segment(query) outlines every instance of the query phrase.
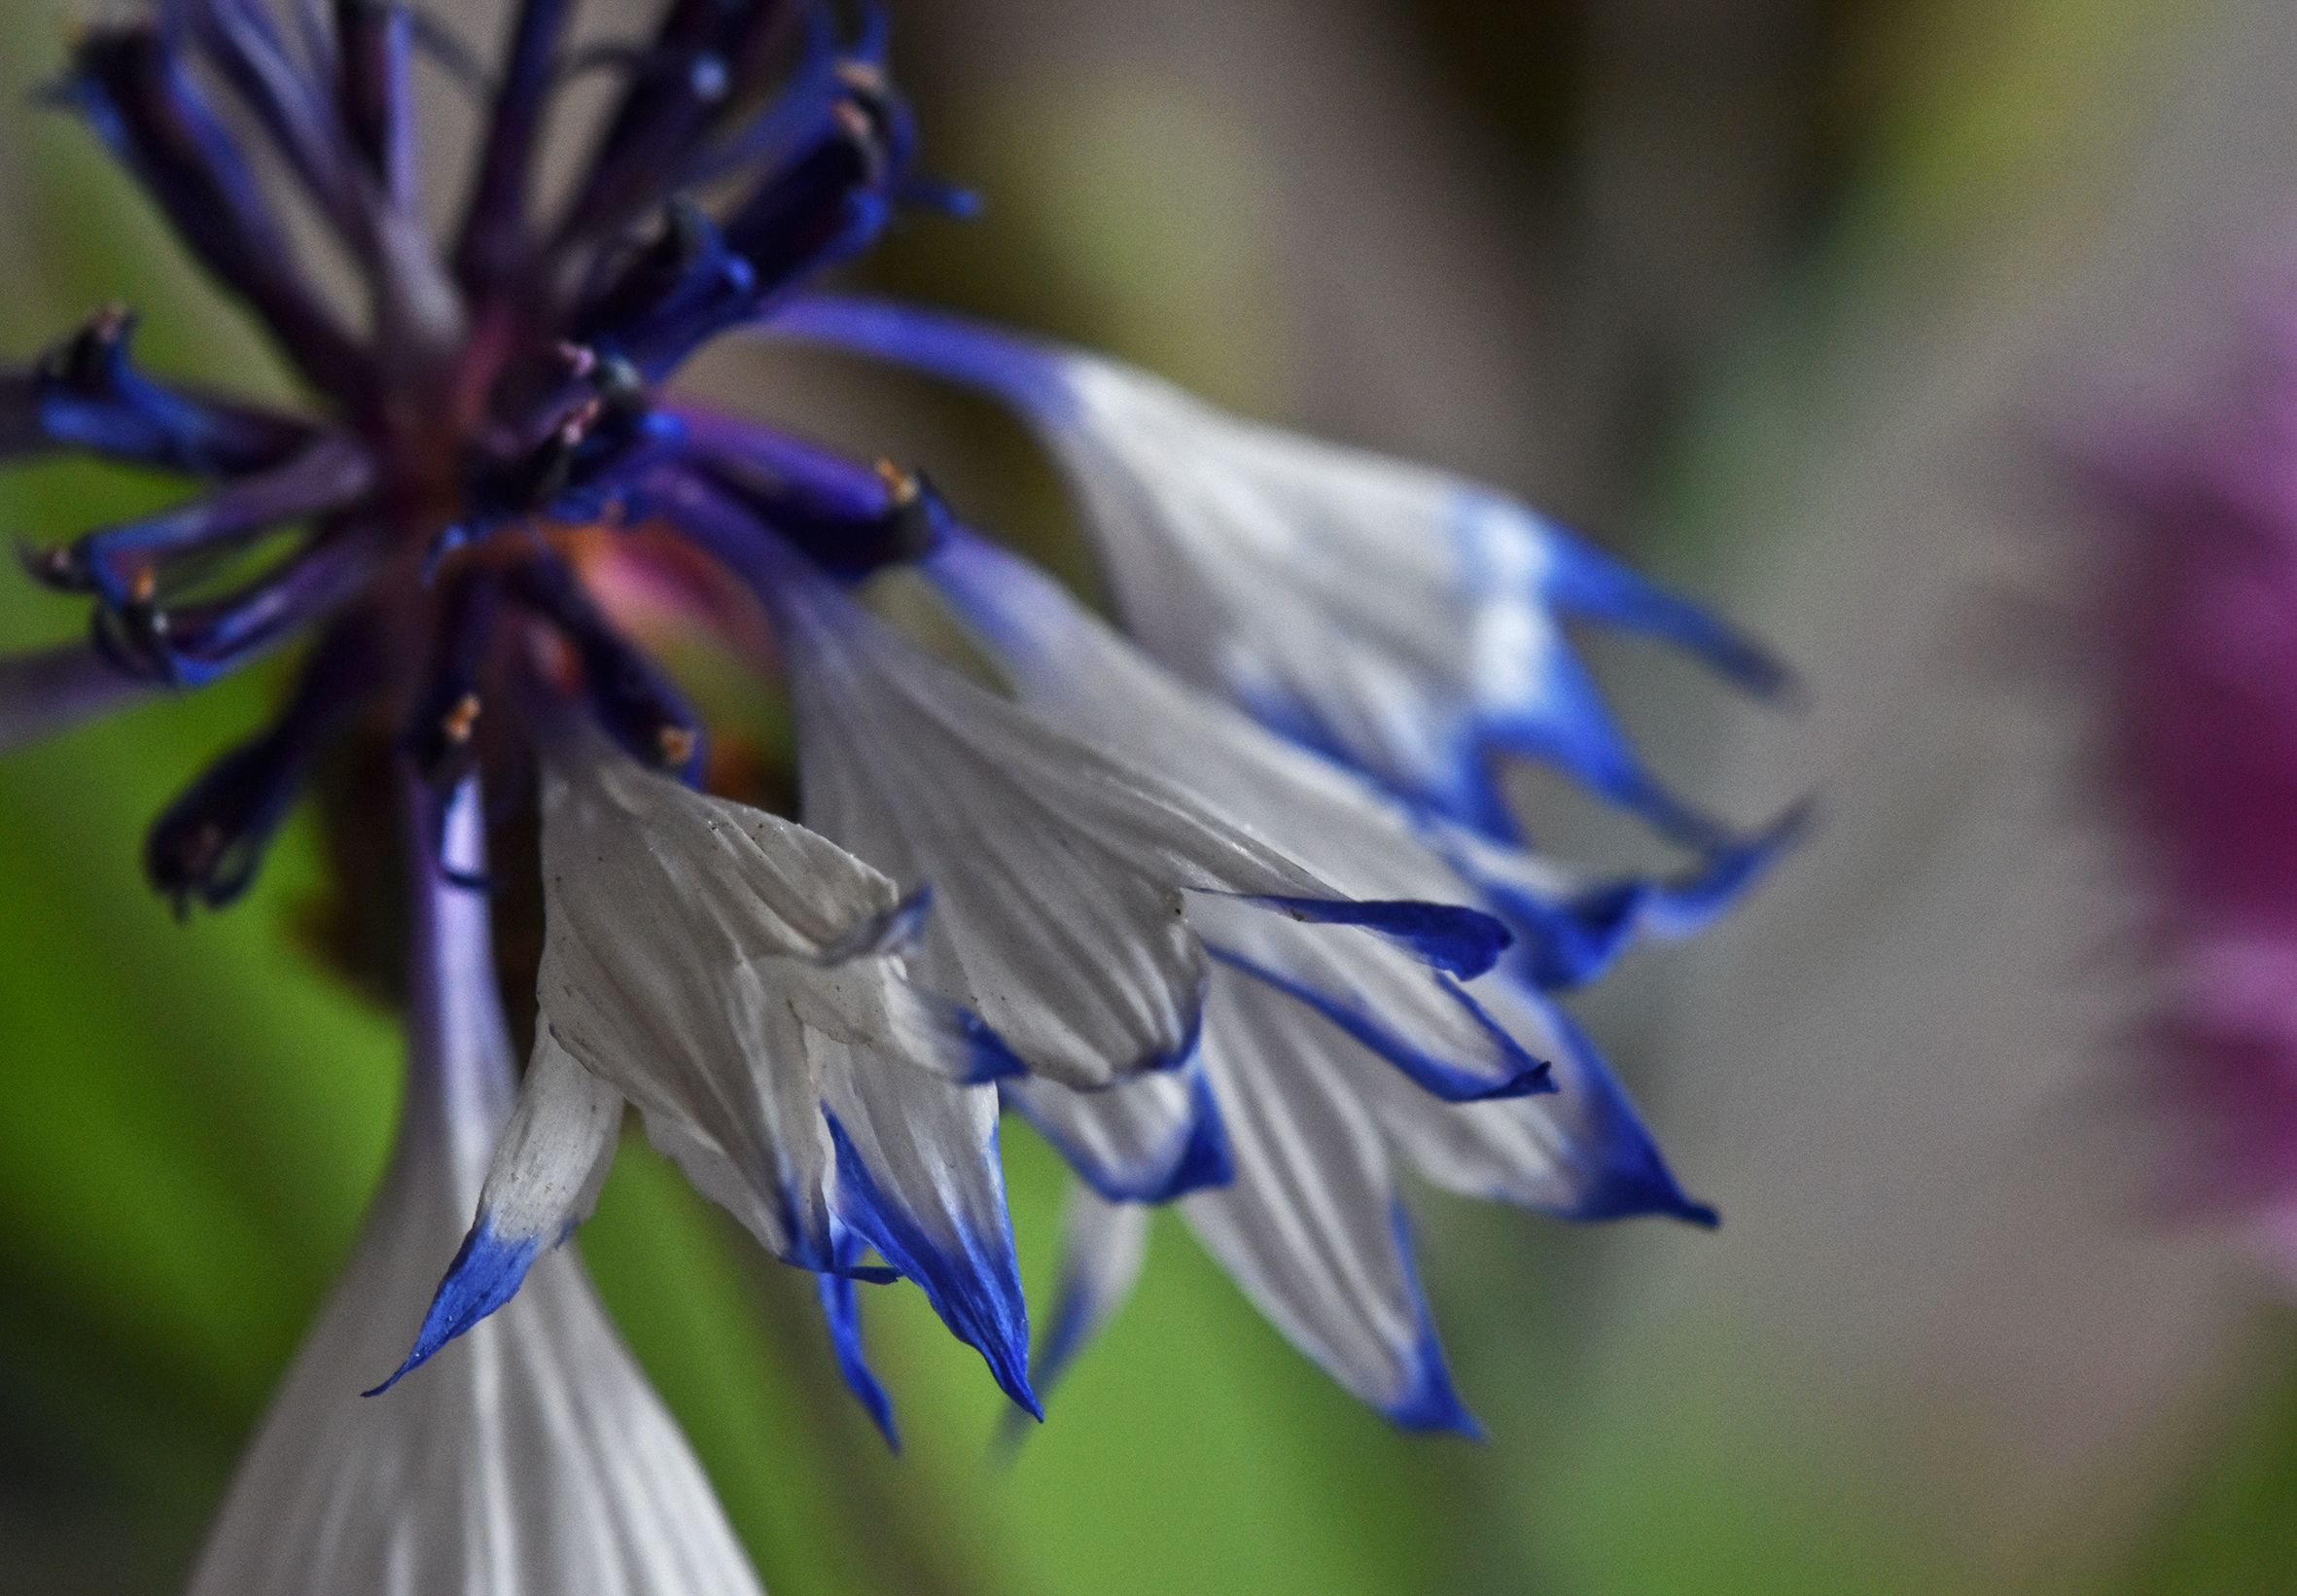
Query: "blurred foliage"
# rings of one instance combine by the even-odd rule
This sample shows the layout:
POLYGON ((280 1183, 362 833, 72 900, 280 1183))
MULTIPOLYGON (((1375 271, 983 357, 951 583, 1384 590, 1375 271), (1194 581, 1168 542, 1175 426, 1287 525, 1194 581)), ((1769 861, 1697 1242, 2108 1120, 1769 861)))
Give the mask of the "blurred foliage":
MULTIPOLYGON (((805 1279, 763 1262, 634 1142, 582 1243, 622 1328, 691 1435, 770 1587, 785 1596, 859 1593, 1442 1592, 1939 1591, 1928 1558, 1954 1531, 1830 1470, 1824 1434, 1736 1435, 1679 1368, 1645 1427, 1601 1436, 1596 1471, 1559 1479, 1543 1461, 1581 1414, 1571 1395, 1592 1332, 1572 1307, 1611 1248, 1701 1245, 1658 1228, 1566 1234, 1516 1216, 1443 1204, 1428 1269, 1489 1446, 1394 1436, 1284 1345, 1170 1222, 1161 1220, 1145 1287, 1015 1456, 996 1451, 997 1394, 906 1287, 868 1295, 869 1338, 903 1417, 907 1453, 890 1458, 835 1384, 805 1279)), ((0 1587, 30 1592, 166 1591, 180 1578, 237 1446, 327 1284, 381 1159, 396 1087, 394 1027, 303 955, 293 931, 321 888, 322 854, 308 822, 290 828, 246 904, 178 927, 137 875, 140 830, 195 764, 256 717, 276 682, 256 678, 139 710, 0 767, 0 1587)), ((1479 128, 1527 207, 1569 238, 1604 104, 1646 105, 1676 87, 1617 81, 1619 28, 1760 29, 1768 52, 1698 92, 1756 99, 1783 179, 1737 227, 1765 266, 1725 316, 1640 348, 1634 303, 1613 349, 1583 348, 1591 394, 1614 393, 1615 490, 1695 529, 1747 489, 1735 441, 1789 409, 1790 376, 1848 295, 1889 292, 2063 167, 2167 6, 2118 0, 1686 6, 1387 0, 1431 93, 1479 128)), ((1274 266, 1253 223, 1279 178, 1248 123, 1163 81, 983 104, 922 59, 910 69, 949 164, 990 190, 993 219, 976 230, 921 227, 896 241, 878 281, 1118 348, 1245 408, 1273 407, 1291 372, 1274 266)), ((263 359, 73 127, 11 109, 3 345, 25 354, 109 297, 144 307, 148 357, 161 369, 260 368, 263 359)), ((2297 1383, 2285 1383, 2173 1508, 2130 1588, 2183 1593, 2291 1588, 2289 1508, 2297 1497, 2297 1383)), ((1058 521, 1051 479, 1009 428, 948 405, 948 473, 1041 541, 1058 521)), ((160 489, 83 468, 45 467, 0 479, 7 525, 33 537, 124 514, 160 489)), ((1045 1282, 1060 1172, 1017 1126, 1007 1134, 1015 1208, 1031 1285, 1045 1282)), ((23 583, 0 583, 0 645, 53 637, 72 618, 23 583)), ((50 58, 34 49, 7 53, 11 104, 50 58)), ((1573 281, 1562 248, 1534 270, 1573 281)))

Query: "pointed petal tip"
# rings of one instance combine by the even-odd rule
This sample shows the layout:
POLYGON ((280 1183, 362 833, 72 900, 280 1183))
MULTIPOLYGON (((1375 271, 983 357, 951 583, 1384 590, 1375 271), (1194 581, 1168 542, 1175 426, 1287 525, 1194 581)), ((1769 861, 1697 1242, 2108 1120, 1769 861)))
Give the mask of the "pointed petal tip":
POLYGON ((384 1394, 453 1340, 512 1299, 543 1247, 542 1237, 503 1237, 483 1216, 468 1234, 435 1295, 407 1359, 387 1379, 361 1395, 371 1398, 384 1394))
POLYGON ((1199 1072, 1190 1083, 1191 1116, 1185 1141, 1157 1191, 1142 1200, 1164 1203, 1196 1190, 1232 1185, 1236 1172, 1233 1153, 1218 1099, 1209 1078, 1199 1072))
POLYGON ((1008 1226, 1001 1236, 963 1231, 952 1245, 935 1237, 916 1218, 889 1200, 836 1114, 824 1110, 834 1152, 840 1218, 901 1275, 916 1281, 950 1330, 980 1354, 997 1383, 1015 1403, 1042 1421, 1042 1409, 1027 1378, 1028 1319, 1008 1226))
POLYGON ((1611 1172, 1586 1190, 1570 1212, 1557 1216, 1574 1223, 1596 1224, 1628 1219, 1650 1218, 1672 1219, 1704 1230, 1718 1230, 1721 1221, 1717 1208, 1690 1196, 1664 1167, 1654 1162, 1650 1166, 1611 1172))
POLYGON ((1269 895, 1251 898, 1256 904, 1308 923, 1361 926, 1386 936, 1405 946, 1426 963, 1461 979, 1470 978, 1489 971, 1515 939, 1502 921, 1481 908, 1413 900, 1325 899, 1269 895))
POLYGON ((1370 1013, 1359 1011, 1316 986, 1226 947, 1206 943, 1211 957, 1281 991, 1315 1011, 1363 1046, 1403 1072, 1425 1090, 1445 1102, 1469 1103, 1539 1094, 1558 1090, 1550 1064, 1534 1056, 1487 1012, 1468 990, 1447 981, 1447 995, 1468 1012, 1505 1068, 1499 1074, 1465 1067, 1456 1061, 1433 1055, 1370 1013))
POLYGON ((1408 1358, 1408 1377, 1402 1394, 1380 1408, 1397 1427, 1416 1432, 1450 1432, 1480 1443, 1486 1433, 1457 1395, 1418 1274, 1409 1218, 1400 1200, 1391 1210, 1391 1229, 1420 1326, 1408 1358))
POLYGON ((1431 1332, 1423 1336, 1415 1356, 1415 1376, 1403 1397, 1380 1409, 1397 1427, 1411 1432, 1451 1433, 1479 1443, 1487 1439, 1486 1431, 1458 1396, 1434 1335, 1431 1332))
POLYGON ((901 1447, 890 1395, 869 1365, 862 1342, 854 1272, 862 1248, 857 1238, 842 1237, 834 1253, 842 1272, 818 1274, 817 1288, 830 1332, 833 1356, 843 1382, 878 1431, 890 1452, 899 1455, 901 1447))

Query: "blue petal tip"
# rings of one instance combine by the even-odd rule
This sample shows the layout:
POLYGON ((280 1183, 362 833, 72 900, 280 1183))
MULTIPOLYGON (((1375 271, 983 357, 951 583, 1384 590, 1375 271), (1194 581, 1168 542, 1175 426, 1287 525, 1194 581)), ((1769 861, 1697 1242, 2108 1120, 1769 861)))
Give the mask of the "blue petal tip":
POLYGON ((543 1247, 541 1237, 505 1238, 497 1234, 483 1217, 469 1232, 437 1292, 420 1328, 412 1350, 403 1365, 384 1381, 361 1395, 371 1398, 382 1395, 451 1341, 502 1307, 515 1295, 543 1247))

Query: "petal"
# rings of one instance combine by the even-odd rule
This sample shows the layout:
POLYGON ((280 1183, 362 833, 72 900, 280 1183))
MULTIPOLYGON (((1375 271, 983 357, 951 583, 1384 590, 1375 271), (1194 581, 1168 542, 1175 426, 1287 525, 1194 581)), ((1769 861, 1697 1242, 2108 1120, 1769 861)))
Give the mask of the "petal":
POLYGON ((1097 1091, 1079 1092, 1055 1082, 1025 1078, 1008 1081, 1000 1087, 1006 1103, 1019 1112, 1099 1195, 1111 1202, 1151 1203, 1166 1201, 1200 1188, 1224 1184, 1234 1175, 1230 1152, 1217 1102, 1200 1064, 1193 1059, 1183 1069, 1139 1077, 1097 1091))
POLYGON ((1190 794, 1224 818, 1258 836, 1283 843, 1321 877, 1358 898, 1465 902, 1469 895, 1449 861, 1426 843, 1408 814, 1342 766, 1271 733, 1225 700, 1188 685, 1152 660, 1036 566, 972 535, 954 531, 924 568, 950 605, 987 645, 1023 702, 1055 724, 1148 768, 1186 767, 1190 794))
MULTIPOLYGON (((922 984, 965 1004, 1035 1071, 1088 1087, 1184 1059, 1200 1005, 1204 956, 1183 914, 1185 891, 1312 901, 1331 919, 1395 920, 1398 904, 1349 901, 1286 854, 1204 809, 1186 791, 1073 738, 968 680, 885 628, 792 554, 763 552, 766 593, 782 634, 798 724, 801 787, 808 823, 905 882, 932 881, 937 905, 912 969, 922 984)), ((1438 918, 1398 927, 1449 951, 1451 939, 1438 918)), ((1470 927, 1490 923, 1478 910, 1454 910, 1470 927)))
POLYGON ((1452 1102, 1510 1097, 1552 1090, 1547 1064, 1485 1013, 1474 991, 1420 963, 1389 940, 1358 928, 1305 926, 1232 904, 1207 904, 1191 913, 1219 962, 1282 992, 1373 1050, 1430 1093, 1452 1102))
POLYGON ((1032 1364, 1033 1380, 1040 1392, 1048 1392, 1078 1354, 1097 1336, 1131 1293, 1145 1259, 1150 1210, 1136 1203, 1113 1203, 1103 1199, 1087 1185, 1073 1186, 1065 1208, 1062 1252, 1051 1323, 1032 1364))
POLYGON ((1456 1104, 1440 1102, 1413 1086, 1361 1048, 1336 1047, 1329 1057, 1409 1166, 1431 1183, 1470 1197, 1506 1202, 1563 1219, 1584 1222, 1658 1214, 1712 1228, 1716 1212, 1687 1195, 1668 1167, 1654 1140, 1591 1041, 1565 1011, 1540 994, 1512 980, 1496 980, 1478 992, 1493 1015, 1554 1060, 1554 1093, 1502 1101, 1456 1104))
POLYGON ((949 1084, 878 1056, 816 1039, 816 1066, 837 1164, 833 1205, 837 1220, 876 1250, 888 1264, 918 1284, 951 1330, 980 1352, 1002 1388, 1025 1410, 1042 1416, 1027 1381, 1028 1326, 998 1153, 995 1090, 949 1084))
POLYGON ((1352 1392, 1406 1428, 1446 1428, 1477 1433, 1453 1389, 1421 1292, 1383 1138, 1369 1114, 1321 1061, 1321 1049, 1345 1043, 1273 989, 1226 969, 1215 971, 1203 1054, 1228 1123, 1237 1160, 1233 1184, 1182 1198, 1179 1209, 1210 1252, 1279 1329, 1352 1392))
POLYGON ((456 1337, 512 1299, 539 1256, 565 1240, 592 1208, 611 1163, 624 1105, 620 1095, 574 1060, 545 1030, 537 1037, 535 1051, 478 1199, 477 1214, 423 1318, 412 1350, 395 1372, 366 1395, 380 1395, 456 1337))
POLYGON ((546 774, 543 847, 548 930, 538 987, 546 1025, 568 1053, 643 1110, 650 1137, 780 1257, 814 1267, 830 1267, 828 1190, 832 1154, 809 1058, 815 1040, 900 1046, 921 1067, 964 1075, 977 1068, 981 1042, 945 1007, 904 997, 898 949, 914 931, 915 912, 888 879, 819 835, 780 818, 693 793, 596 740, 553 747, 546 774))
POLYGON ((1494 753, 1544 759, 1672 833, 1704 845, 1719 833, 1653 779, 1619 729, 1561 628, 1565 610, 1679 643, 1742 684, 1768 691, 1782 676, 1763 653, 1692 606, 1637 578, 1525 506, 1450 474, 1316 441, 1230 416, 1147 372, 1100 357, 895 305, 823 296, 787 308, 772 327, 928 369, 993 391, 1017 407, 1042 434, 1081 499, 1120 612, 1152 656, 1200 686, 1225 693, 1274 728, 1352 763, 1408 799, 1503 836, 1515 830, 1490 765, 1494 753))
POLYGON ((1627 949, 1645 940, 1673 942, 1707 929, 1765 880, 1774 865, 1798 844, 1811 829, 1811 810, 1798 804, 1753 835, 1718 846, 1675 875, 1595 879, 1458 827, 1440 829, 1437 844, 1516 935, 1508 968, 1541 988, 1555 990, 1585 985, 1605 974, 1627 949))
POLYGON ((868 1365, 862 1341, 857 1287, 852 1271, 859 1266, 866 1245, 842 1224, 833 1225, 834 1259, 840 1269, 816 1275, 818 1290, 840 1376, 894 1451, 900 1451, 900 1440, 889 1395, 868 1365))

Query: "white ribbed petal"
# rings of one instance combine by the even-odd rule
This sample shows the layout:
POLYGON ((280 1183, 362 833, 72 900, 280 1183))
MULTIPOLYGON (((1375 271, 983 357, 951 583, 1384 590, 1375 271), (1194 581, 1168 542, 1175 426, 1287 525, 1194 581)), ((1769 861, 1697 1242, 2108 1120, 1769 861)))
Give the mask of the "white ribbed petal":
POLYGON ((1032 1376, 1042 1395, 1075 1358, 1107 1325, 1133 1290, 1144 1264, 1151 1211, 1139 1203, 1111 1203, 1085 1185, 1073 1186, 1064 1210, 1062 1252, 1051 1321, 1032 1367, 1032 1376))
POLYGON ((1352 1392, 1404 1425, 1472 1429, 1455 1397, 1417 1284, 1385 1142, 1369 1110, 1324 1063, 1320 1051, 1346 1041, 1272 988, 1224 968, 1215 971, 1201 1055, 1223 1112, 1237 1171, 1231 1185, 1184 1197, 1179 1209, 1206 1246, 1272 1322, 1352 1392))
POLYGON ((1018 1111, 1102 1196, 1123 1202, 1161 1202, 1196 1187, 1225 1180, 1230 1164, 1217 1106, 1198 1060, 1180 1069, 1144 1075, 1103 1089, 1084 1093, 1048 1080, 1017 1078, 1000 1084, 1006 1102, 1018 1111))
POLYGON ((1543 758, 1689 841, 1717 841, 1714 829, 1657 786, 1629 745, 1559 622, 1566 612, 1665 638, 1756 692, 1779 686, 1779 667, 1720 623, 1505 496, 1451 474, 1306 438, 1226 414, 1150 373, 1094 355, 889 303, 822 296, 794 303, 772 325, 786 334, 820 338, 982 385, 1017 406, 1046 441, 1078 493, 1123 619, 1156 659, 1197 684, 1231 696, 1270 726, 1348 760, 1393 789, 1501 835, 1515 829, 1486 763, 1500 750, 1543 758))
POLYGON ((1206 901, 1191 906, 1191 920, 1215 951, 1298 1001, 1302 1024, 1313 1024, 1308 1009, 1344 1028, 1411 1079, 1414 1088, 1455 1102, 1538 1091, 1549 1058, 1487 1014, 1479 998, 1496 980, 1464 984, 1431 970, 1393 941, 1358 927, 1303 925, 1231 902, 1206 901))
MULTIPOLYGON (((543 1026, 580 1066, 641 1109, 651 1140, 778 1256, 819 1270, 836 1266, 835 1217, 922 1288, 955 1332, 981 1350, 1003 1386, 1027 1407, 1027 1334, 996 1152, 994 1089, 972 1082, 1006 1067, 1007 1056, 969 1013, 908 984, 904 960, 922 905, 902 901, 891 880, 824 837, 791 822, 694 793, 596 742, 557 753, 546 777, 543 840, 547 928, 539 989, 543 1026)), ((494 1297, 485 1267, 471 1268, 472 1298, 494 1297)), ((451 1276, 440 1298, 450 1321, 459 1282, 451 1276)), ((466 1259, 482 1258, 484 1213, 466 1259)))
POLYGON ((892 881, 819 835, 783 819, 691 792, 594 742, 560 754, 546 779, 543 849, 548 929, 539 985, 544 1024, 575 1060, 644 1111, 650 1136, 777 1254, 812 1263, 827 1256, 830 1145, 810 1052, 816 1040, 885 1048, 924 1070, 966 1075, 978 1048, 954 1011, 905 987, 899 948, 902 907, 892 881))
POLYGON ((546 1030, 539 1035, 512 1115, 497 1147, 478 1203, 479 1218, 499 1236, 554 1245, 591 1212, 611 1164, 625 1104, 619 1093, 574 1060, 546 1030))
POLYGON ((491 1146, 510 1110, 510 1070, 478 895, 434 884, 443 907, 435 911, 400 1143, 345 1272, 295 1361, 240 1467, 191 1583, 192 1596, 759 1596, 760 1588, 689 1450, 611 1328, 571 1249, 539 1259, 518 1301, 472 1331, 461 1346, 376 1400, 358 1394, 395 1365, 477 1203, 491 1146))
POLYGON ((457 1183, 435 1164, 409 1167, 383 1191, 352 1263, 295 1364, 240 1471, 192 1586, 193 1596, 307 1596, 319 1590, 392 1596, 750 1596, 760 1590, 692 1456, 614 1332, 571 1250, 536 1261, 518 1300, 467 1334, 462 1345, 375 1400, 358 1395, 404 1353, 409 1328, 421 1319, 442 1259, 454 1252, 477 1193, 477 1171, 457 1183))
POLYGON ((897 878, 931 885, 936 904, 913 967, 920 982, 970 1007, 1034 1070, 1086 1087, 1184 1058, 1193 1037, 1205 969, 1203 952, 1184 917, 1184 892, 1263 894, 1338 903, 1340 894, 1283 853, 1211 813, 1181 789, 1077 740, 965 678, 886 629, 826 583, 791 566, 774 593, 797 715, 803 800, 807 822, 897 878))
POLYGON ((949 602, 991 647, 1023 702, 1057 725, 1149 768, 1185 769, 1189 792, 1207 808, 1254 834, 1280 844, 1322 878, 1354 897, 1468 903, 1474 897, 1446 859, 1425 841, 1406 813, 1352 771, 1273 733, 1222 698, 1187 685, 1093 614, 1049 577, 1025 561, 969 535, 957 534, 926 568, 949 602))
POLYGON ((1436 1185, 1471 1197, 1507 1202, 1562 1218, 1585 1221, 1660 1214, 1711 1226, 1714 1210, 1690 1198, 1677 1182, 1629 1098, 1584 1035, 1551 1001, 1512 982, 1494 981, 1478 988, 1491 1014, 1552 1062, 1556 1092, 1494 1102, 1445 1104, 1419 1090, 1362 1048, 1342 1043, 1326 1055, 1337 1079, 1359 1096, 1398 1153, 1417 1173, 1436 1185))

